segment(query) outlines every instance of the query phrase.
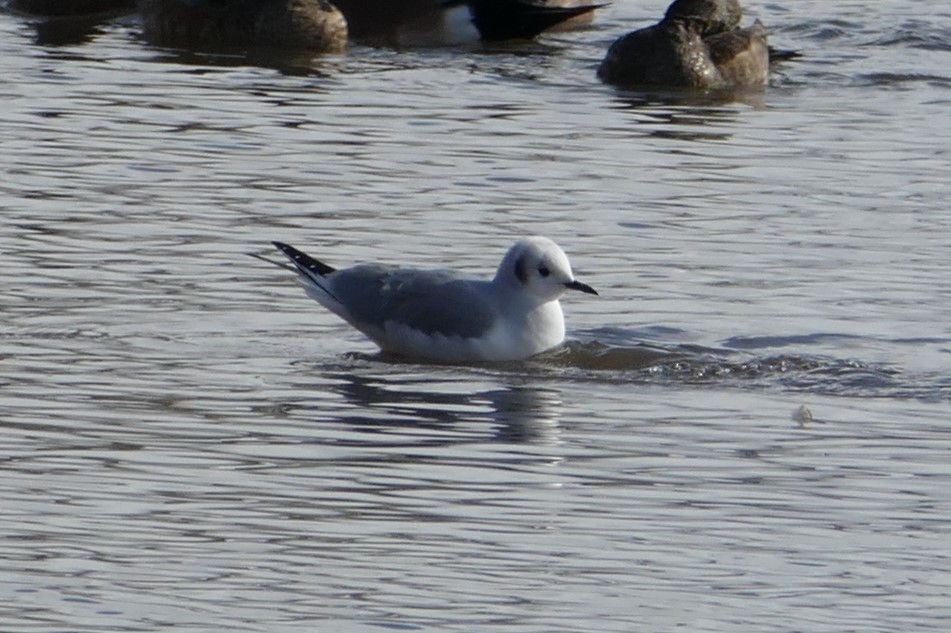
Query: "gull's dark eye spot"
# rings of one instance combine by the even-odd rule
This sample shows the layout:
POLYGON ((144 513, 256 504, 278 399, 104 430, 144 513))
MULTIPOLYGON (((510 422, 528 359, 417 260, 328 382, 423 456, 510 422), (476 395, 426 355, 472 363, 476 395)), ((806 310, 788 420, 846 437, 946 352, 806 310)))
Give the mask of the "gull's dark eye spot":
POLYGON ((528 265, 524 257, 519 257, 515 263, 515 275, 518 280, 523 283, 527 283, 528 279, 528 265))
POLYGON ((543 265, 539 267, 538 271, 540 275, 544 278, 549 276, 550 275, 550 271, 548 267, 544 265, 543 265))

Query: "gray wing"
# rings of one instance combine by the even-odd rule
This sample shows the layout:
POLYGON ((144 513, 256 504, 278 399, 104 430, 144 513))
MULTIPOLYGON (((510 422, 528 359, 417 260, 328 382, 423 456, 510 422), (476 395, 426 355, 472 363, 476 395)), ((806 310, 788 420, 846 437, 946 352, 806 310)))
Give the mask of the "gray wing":
POLYGON ((337 271, 328 276, 334 297, 346 307, 353 320, 359 323, 381 328, 388 322, 396 322, 428 334, 453 335, 468 338, 480 336, 492 327, 498 317, 497 309, 488 298, 487 289, 490 282, 465 280, 449 271, 404 269, 375 265, 363 265, 337 271))

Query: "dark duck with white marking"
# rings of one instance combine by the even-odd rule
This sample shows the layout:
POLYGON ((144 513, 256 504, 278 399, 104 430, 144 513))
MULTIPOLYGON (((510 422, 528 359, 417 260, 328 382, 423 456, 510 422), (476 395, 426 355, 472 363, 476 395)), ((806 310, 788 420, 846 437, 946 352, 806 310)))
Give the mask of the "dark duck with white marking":
POLYGON ((704 89, 764 86, 768 80, 770 57, 765 26, 757 20, 751 27, 741 28, 742 8, 737 0, 676 0, 669 7, 663 19, 657 24, 629 33, 614 42, 599 67, 598 76, 607 83, 626 86, 647 85, 704 89))

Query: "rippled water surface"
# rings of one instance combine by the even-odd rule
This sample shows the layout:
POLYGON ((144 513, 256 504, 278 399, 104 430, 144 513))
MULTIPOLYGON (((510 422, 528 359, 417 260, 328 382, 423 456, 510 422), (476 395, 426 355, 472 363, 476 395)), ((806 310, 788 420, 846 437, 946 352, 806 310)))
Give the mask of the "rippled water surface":
POLYGON ((773 43, 804 55, 777 68, 768 90, 753 94, 697 95, 620 92, 596 82, 593 69, 613 38, 663 13, 665 3, 618 0, 584 30, 547 36, 534 43, 397 50, 356 44, 344 55, 312 59, 269 54, 210 56, 152 48, 140 41, 134 18, 48 23, 0 12, 0 251, 3 261, 0 345, 0 629, 7 631, 878 631, 945 631, 951 612, 951 278, 949 267, 951 175, 951 12, 939 2, 747 3, 747 13, 769 24, 773 43), (366 260, 457 268, 490 276, 512 240, 531 233, 547 234, 566 248, 578 276, 602 294, 567 297, 568 346, 525 363, 444 367, 389 358, 303 294, 289 274, 247 254, 272 255, 269 240, 288 241, 338 266, 366 260))

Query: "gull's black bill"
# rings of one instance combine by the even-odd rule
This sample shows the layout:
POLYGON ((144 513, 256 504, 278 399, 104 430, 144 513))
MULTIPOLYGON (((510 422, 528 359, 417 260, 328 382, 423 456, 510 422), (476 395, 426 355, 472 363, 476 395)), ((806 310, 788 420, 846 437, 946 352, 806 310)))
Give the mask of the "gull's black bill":
POLYGON ((590 286, 584 283, 575 280, 564 284, 568 289, 577 290, 589 294, 598 295, 597 291, 590 286))

